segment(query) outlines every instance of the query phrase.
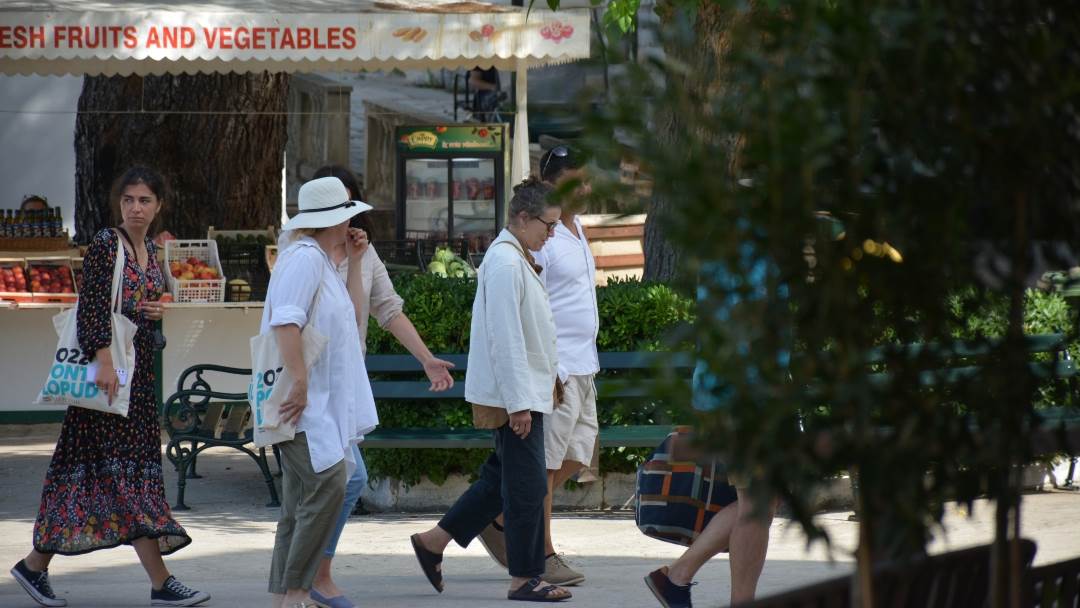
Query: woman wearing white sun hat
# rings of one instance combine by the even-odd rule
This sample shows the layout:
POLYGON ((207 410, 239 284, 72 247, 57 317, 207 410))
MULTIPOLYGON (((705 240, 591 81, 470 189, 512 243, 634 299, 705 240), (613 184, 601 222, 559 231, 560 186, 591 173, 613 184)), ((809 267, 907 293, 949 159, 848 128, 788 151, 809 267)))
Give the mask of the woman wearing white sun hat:
POLYGON ((296 425, 295 439, 278 444, 283 462, 282 503, 271 567, 269 588, 275 608, 312 606, 309 592, 323 551, 342 504, 346 481, 356 465, 351 446, 376 427, 378 420, 360 346, 351 292, 361 287, 342 280, 328 255, 344 242, 351 262, 358 266, 368 244, 362 232, 348 227, 350 218, 372 207, 351 197, 340 179, 328 177, 309 181, 299 189, 299 212, 282 227, 299 235, 279 256, 267 293, 260 333, 274 332, 287 371, 296 381, 280 408, 281 418, 296 425), (301 331, 308 323, 330 341, 314 363, 303 360, 301 331))

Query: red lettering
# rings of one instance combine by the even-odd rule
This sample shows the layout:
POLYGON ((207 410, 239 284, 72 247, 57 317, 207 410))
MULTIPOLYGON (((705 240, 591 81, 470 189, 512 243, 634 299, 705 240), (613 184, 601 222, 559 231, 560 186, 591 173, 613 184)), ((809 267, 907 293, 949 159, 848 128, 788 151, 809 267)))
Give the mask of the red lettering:
POLYGON ((291 28, 285 28, 282 32, 280 47, 278 47, 282 49, 291 48, 296 49, 296 44, 292 32, 291 28))
POLYGON ((17 28, 10 26, 0 26, 0 48, 6 49, 13 48, 22 48, 20 47, 15 47, 12 41, 14 37, 14 32, 17 28))
POLYGON ((148 32, 146 43, 146 48, 161 48, 163 43, 162 44, 161 36, 158 30, 157 26, 151 26, 148 32))
POLYGON ((317 28, 314 30, 315 38, 314 47, 317 49, 324 50, 328 48, 336 48, 334 42, 336 38, 338 28, 329 28, 327 32, 327 39, 325 42, 320 35, 321 30, 317 28))
POLYGON ((208 48, 215 48, 217 35, 217 28, 213 28, 209 29, 204 27, 203 31, 206 42, 208 48))
POLYGON ((138 43, 137 30, 134 26, 128 26, 123 29, 124 43, 124 47, 128 49, 135 49, 138 43))
POLYGON ((30 48, 45 48, 46 43, 45 28, 42 26, 31 28, 30 41, 30 48))
POLYGON ((220 48, 225 49, 233 49, 233 33, 232 28, 221 28, 220 35, 220 48))
POLYGON ((66 32, 64 26, 53 26, 53 44, 54 48, 59 48, 62 39, 65 38, 65 34, 66 32))
POLYGON ((259 50, 265 49, 265 35, 266 31, 265 28, 257 27, 252 29, 252 35, 251 48, 259 50))
POLYGON ((356 48, 357 44, 357 35, 355 27, 346 27, 343 32, 344 44, 344 48, 348 50, 352 50, 356 48))
POLYGON ((77 26, 72 26, 68 28, 68 33, 69 41, 68 48, 81 48, 83 45, 83 32, 81 28, 77 26))
POLYGON ((245 27, 240 27, 236 29, 235 36, 235 44, 237 49, 246 49, 250 47, 250 31, 245 27))
POLYGON ((311 30, 307 28, 297 28, 297 47, 304 50, 311 48, 311 30))
POLYGON ((169 27, 164 27, 162 30, 162 43, 165 48, 177 48, 179 43, 177 28, 169 27))

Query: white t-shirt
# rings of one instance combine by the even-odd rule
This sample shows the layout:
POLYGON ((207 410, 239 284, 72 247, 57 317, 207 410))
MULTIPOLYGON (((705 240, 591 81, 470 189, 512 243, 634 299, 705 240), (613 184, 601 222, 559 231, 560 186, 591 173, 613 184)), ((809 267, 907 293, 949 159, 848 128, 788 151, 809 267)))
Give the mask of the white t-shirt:
POLYGON ((596 343, 599 327, 598 309, 595 286, 596 266, 579 219, 575 215, 574 224, 580 237, 576 237, 561 221, 556 225, 554 235, 548 239, 541 251, 534 254, 535 261, 543 268, 540 277, 547 289, 556 329, 560 380, 565 382, 569 375, 589 375, 598 373, 599 365, 596 343))

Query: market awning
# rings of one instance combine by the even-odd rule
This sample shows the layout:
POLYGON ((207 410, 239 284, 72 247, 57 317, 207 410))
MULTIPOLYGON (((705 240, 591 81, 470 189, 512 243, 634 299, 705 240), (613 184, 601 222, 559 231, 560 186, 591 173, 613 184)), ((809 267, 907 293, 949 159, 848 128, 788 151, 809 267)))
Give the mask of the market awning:
POLYGON ((0 7, 0 73, 11 75, 107 75, 265 71, 298 72, 488 66, 511 70, 576 60, 589 56, 589 12, 582 10, 553 11, 538 6, 529 14, 524 8, 480 2, 444 0, 246 0, 127 2, 120 0, 5 0, 0 7))

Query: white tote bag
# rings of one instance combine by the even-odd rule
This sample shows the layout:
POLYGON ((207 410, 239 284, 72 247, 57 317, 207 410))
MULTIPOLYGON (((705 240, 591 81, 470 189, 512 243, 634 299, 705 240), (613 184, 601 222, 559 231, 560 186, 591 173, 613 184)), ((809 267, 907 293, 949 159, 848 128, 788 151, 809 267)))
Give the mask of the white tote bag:
POLYGON ((136 360, 134 342, 137 326, 121 313, 123 292, 122 282, 126 256, 122 241, 117 237, 117 253, 111 288, 111 314, 112 339, 109 349, 120 384, 115 398, 109 403, 107 394, 97 388, 95 381, 97 361, 90 361, 94 354, 83 352, 80 347, 77 335, 77 310, 84 302, 80 299, 75 306, 54 316, 53 322, 59 338, 48 376, 35 404, 73 406, 126 416, 129 409, 130 390, 136 360))
MULTIPOLYGON (((252 362, 252 375, 249 384, 248 396, 253 412, 254 444, 259 448, 294 439, 296 426, 281 420, 279 410, 281 404, 287 396, 294 382, 289 373, 284 367, 273 328, 268 332, 252 337, 250 343, 252 362)), ((321 293, 321 279, 306 324, 301 333, 303 359, 308 370, 316 363, 325 349, 329 339, 314 329, 313 325, 321 293)))

